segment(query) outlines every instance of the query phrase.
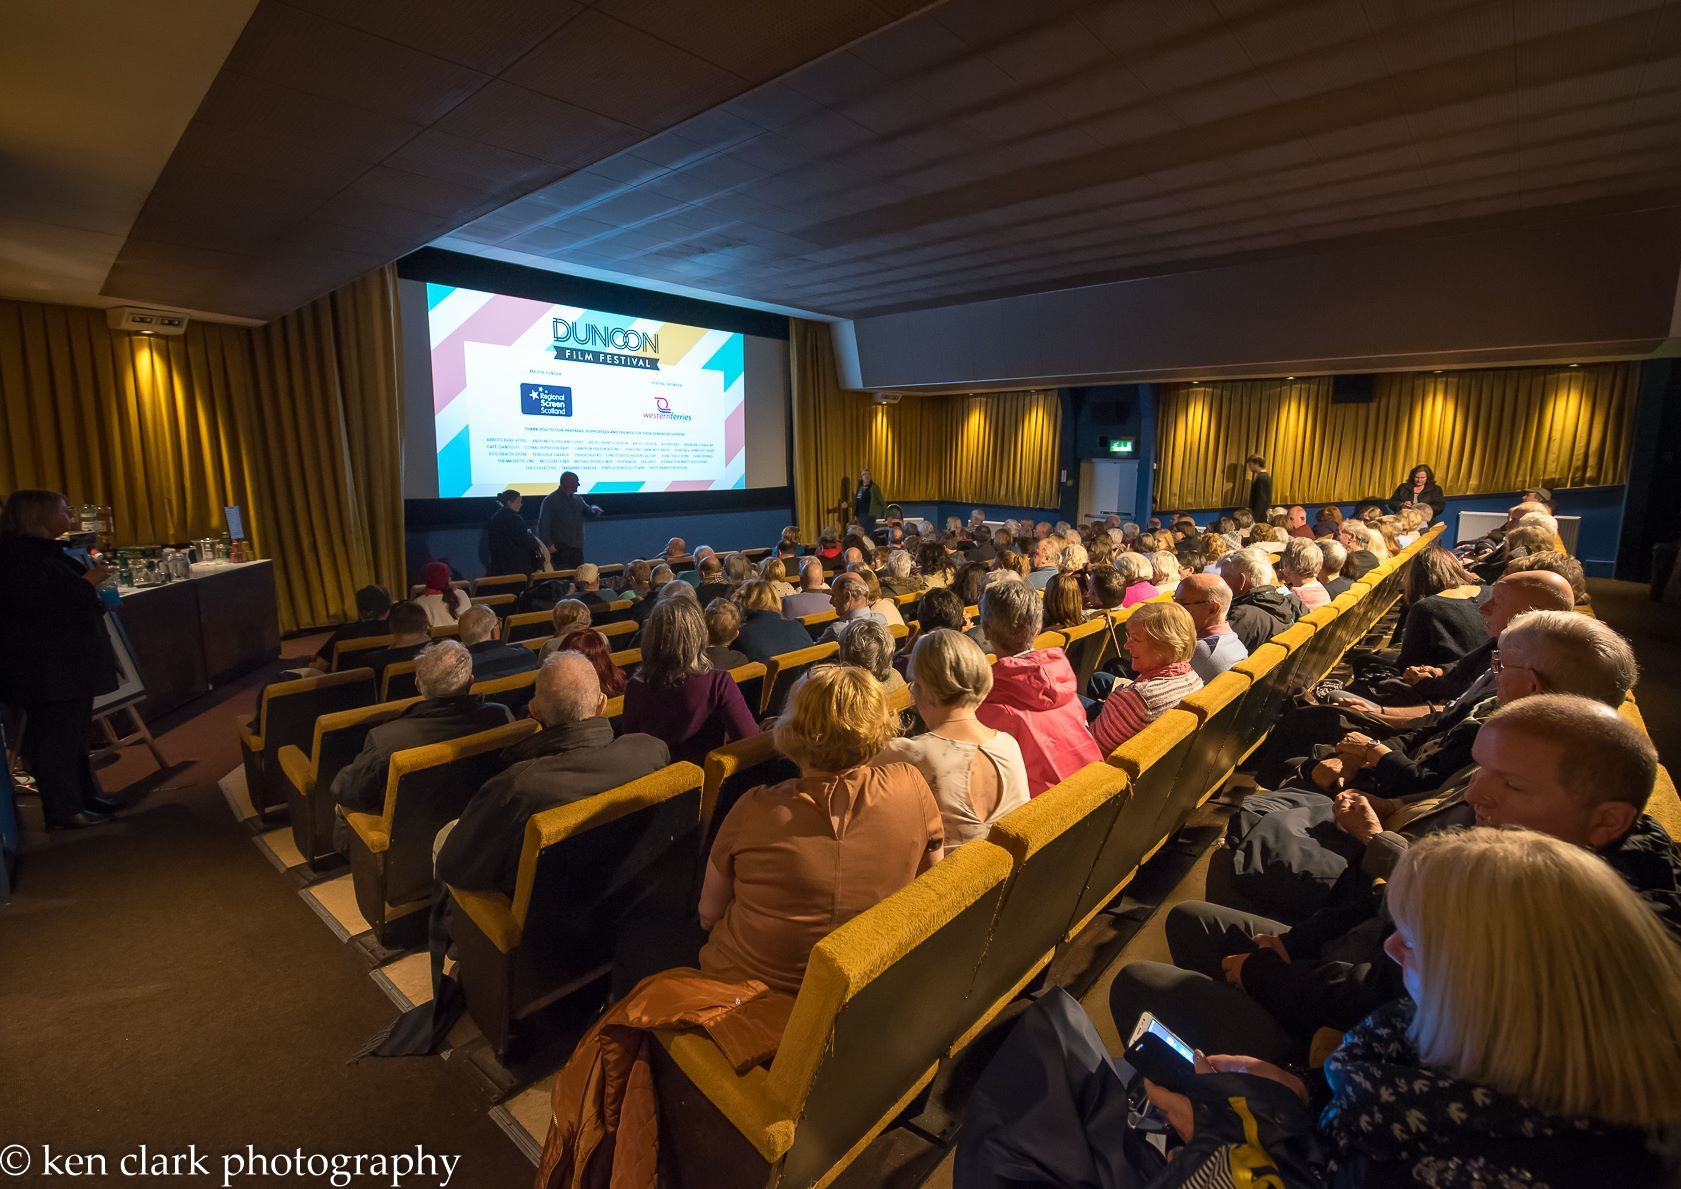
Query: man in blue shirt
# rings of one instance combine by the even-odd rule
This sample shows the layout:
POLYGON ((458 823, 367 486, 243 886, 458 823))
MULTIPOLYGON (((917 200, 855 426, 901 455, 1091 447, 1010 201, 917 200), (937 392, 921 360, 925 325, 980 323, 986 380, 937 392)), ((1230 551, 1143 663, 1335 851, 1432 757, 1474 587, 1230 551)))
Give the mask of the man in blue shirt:
POLYGON ((1197 631, 1197 642, 1190 661, 1193 670, 1206 683, 1248 656, 1248 650, 1227 622, 1227 613, 1233 597, 1231 589, 1221 576, 1214 574, 1196 574, 1181 581, 1174 595, 1174 601, 1191 615, 1197 631))
POLYGON ((583 526, 585 518, 598 518, 604 511, 579 496, 580 479, 576 473, 568 471, 561 475, 559 488, 544 499, 540 510, 536 535, 541 542, 552 550, 552 567, 564 570, 574 569, 584 561, 583 542, 583 526))

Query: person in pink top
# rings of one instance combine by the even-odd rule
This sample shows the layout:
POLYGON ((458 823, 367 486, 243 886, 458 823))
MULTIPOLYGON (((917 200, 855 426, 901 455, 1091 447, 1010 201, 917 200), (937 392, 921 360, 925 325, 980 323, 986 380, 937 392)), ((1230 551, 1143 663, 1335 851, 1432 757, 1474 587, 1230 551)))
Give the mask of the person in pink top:
POLYGON ((993 669, 993 688, 975 712, 982 725, 1011 734, 1019 744, 1027 772, 1029 796, 1035 796, 1102 757, 1087 728, 1084 707, 1077 696, 1076 677, 1061 648, 1031 650, 1042 625, 1043 605, 1039 594, 1024 582, 1006 581, 988 586, 981 602, 981 627, 999 658, 993 669))
POLYGON ((1332 597, 1317 577, 1324 561, 1322 551, 1314 541, 1292 537, 1287 543, 1276 565, 1277 575, 1301 601, 1306 610, 1311 611, 1330 602, 1332 597))
POLYGON ((1114 567, 1127 588, 1122 602, 1123 609, 1159 596, 1160 589, 1152 582, 1154 567, 1149 555, 1129 551, 1115 558, 1114 567))

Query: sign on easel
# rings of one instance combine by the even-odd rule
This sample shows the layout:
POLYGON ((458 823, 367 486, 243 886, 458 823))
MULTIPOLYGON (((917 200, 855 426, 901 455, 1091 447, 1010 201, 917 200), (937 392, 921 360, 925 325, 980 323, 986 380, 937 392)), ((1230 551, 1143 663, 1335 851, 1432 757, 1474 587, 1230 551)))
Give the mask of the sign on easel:
POLYGON ((154 738, 139 712, 138 704, 147 694, 126 633, 116 615, 105 615, 105 622, 116 663, 118 682, 115 689, 95 697, 92 715, 108 741, 104 747, 97 749, 99 754, 111 753, 131 743, 143 743, 152 754, 160 769, 168 767, 154 738), (124 734, 113 724, 113 716, 125 712, 130 722, 130 729, 124 734))

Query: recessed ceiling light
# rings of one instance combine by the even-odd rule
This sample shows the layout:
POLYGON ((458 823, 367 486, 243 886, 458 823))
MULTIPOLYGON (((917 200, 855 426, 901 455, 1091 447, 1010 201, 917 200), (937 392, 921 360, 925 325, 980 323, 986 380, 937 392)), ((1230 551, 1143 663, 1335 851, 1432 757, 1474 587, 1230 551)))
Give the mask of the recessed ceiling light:
POLYGON ((1286 381, 1292 381, 1296 379, 1294 375, 1285 377, 1286 381))
POLYGON ((1444 369, 1435 369, 1433 373, 1439 375, 1444 373, 1444 369))
POLYGON ((1571 363, 1566 366, 1573 369, 1578 368, 1581 366, 1577 363, 1571 363))

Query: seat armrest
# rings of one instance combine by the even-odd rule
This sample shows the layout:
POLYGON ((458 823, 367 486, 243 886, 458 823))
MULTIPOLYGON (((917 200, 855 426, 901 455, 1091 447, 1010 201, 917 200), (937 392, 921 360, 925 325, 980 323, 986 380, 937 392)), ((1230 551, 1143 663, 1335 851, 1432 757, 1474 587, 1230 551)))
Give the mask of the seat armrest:
POLYGON ((391 834, 386 830, 384 820, 380 815, 374 814, 353 812, 346 815, 347 825, 362 841, 368 851, 374 854, 383 854, 389 847, 391 834))
POLYGON ((283 747, 277 755, 284 776, 294 789, 306 796, 314 792, 315 778, 315 771, 312 763, 297 746, 289 744, 283 747))
POLYGON ((689 1080, 772 1166, 791 1149, 797 1127, 788 1110, 771 1095, 767 1088, 768 1071, 758 1066, 738 1075, 715 1043, 702 1031, 655 1030, 654 1036, 689 1080))
POLYGON ((513 917, 511 900, 500 892, 467 891, 450 886, 449 891, 454 902, 495 947, 504 954, 513 952, 522 938, 522 929, 513 917))
POLYGON ((263 745, 263 740, 261 736, 255 733, 255 720, 244 716, 236 716, 236 725, 241 743, 252 755, 261 753, 263 745))

